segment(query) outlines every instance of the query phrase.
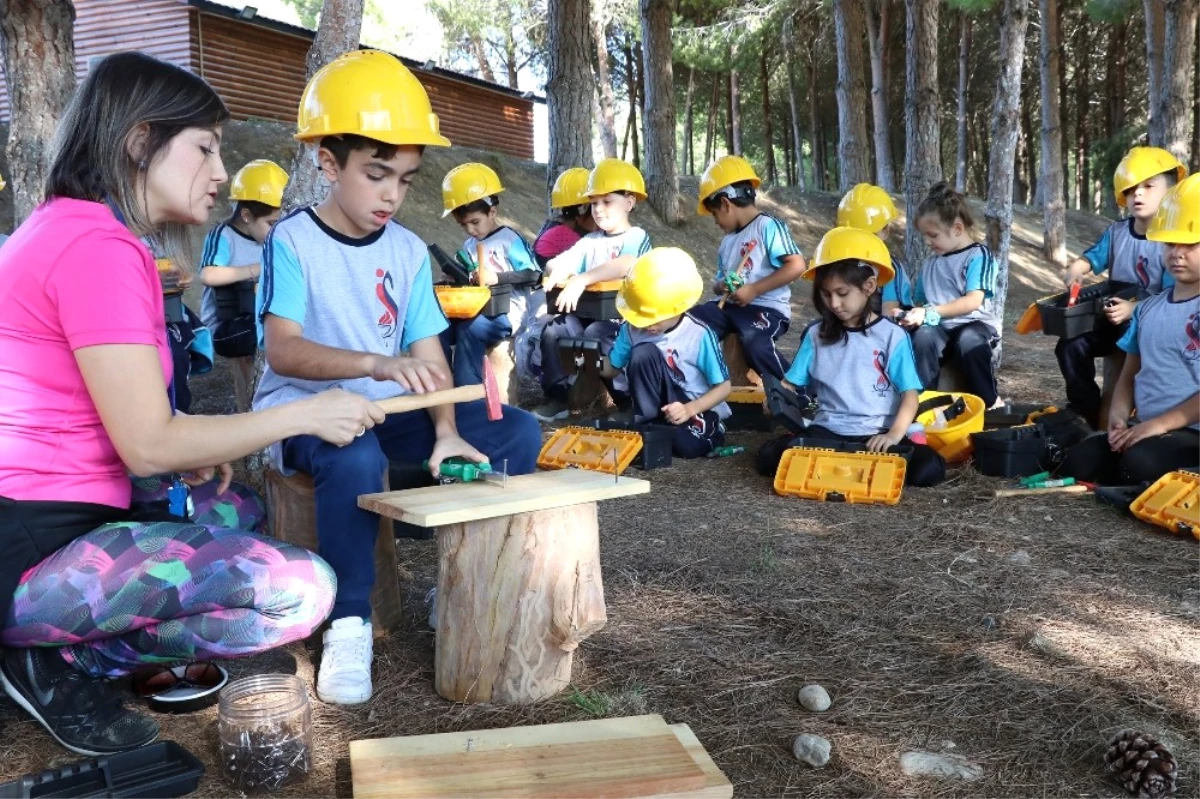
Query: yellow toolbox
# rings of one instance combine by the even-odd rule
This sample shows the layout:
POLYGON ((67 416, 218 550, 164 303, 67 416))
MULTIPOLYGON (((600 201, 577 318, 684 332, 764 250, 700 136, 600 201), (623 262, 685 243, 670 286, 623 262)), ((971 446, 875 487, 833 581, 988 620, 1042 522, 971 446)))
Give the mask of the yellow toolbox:
POLYGON ((475 317, 488 303, 491 298, 491 290, 484 286, 435 286, 435 293, 445 315, 451 319, 469 319, 475 317))
POLYGON ((945 408, 953 408, 961 398, 963 405, 962 410, 953 418, 946 421, 938 428, 938 414, 945 407, 937 407, 919 414, 915 420, 924 426, 928 445, 940 454, 949 464, 966 460, 973 451, 971 434, 983 431, 985 412, 983 400, 977 396, 964 393, 926 391, 919 394, 919 401, 924 404, 948 399, 945 408))
POLYGON ((897 504, 901 498, 907 463, 903 456, 883 453, 848 453, 816 448, 796 447, 784 451, 774 481, 774 489, 780 496, 794 496, 822 501, 839 501, 854 504, 897 504))
POLYGON ((640 433, 623 430, 600 430, 585 427, 569 426, 557 430, 542 448, 537 461, 538 466, 545 469, 578 468, 612 474, 620 474, 632 463, 644 445, 640 433))
POLYGON ((1176 470, 1161 477, 1136 499, 1130 506, 1130 510, 1137 518, 1175 533, 1190 533, 1200 541, 1200 474, 1176 470))

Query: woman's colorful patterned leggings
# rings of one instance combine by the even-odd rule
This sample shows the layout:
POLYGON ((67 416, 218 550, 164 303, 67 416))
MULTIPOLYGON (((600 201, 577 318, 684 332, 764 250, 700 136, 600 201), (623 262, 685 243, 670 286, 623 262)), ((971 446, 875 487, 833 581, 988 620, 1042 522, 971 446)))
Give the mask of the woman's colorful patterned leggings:
MULTIPOLYGON (((308 637, 329 615, 336 591, 335 577, 326 563, 308 550, 246 531, 260 529, 264 516, 263 504, 250 490, 236 484, 218 498, 214 483, 193 490, 196 522, 115 523, 104 525, 71 542, 25 573, 15 593, 8 626, 0 633, 0 645, 8 647, 61 646, 64 658, 94 676, 116 677, 129 673, 141 665, 250 655, 308 637)), ((135 501, 151 498, 166 487, 140 480, 134 491, 135 501)))

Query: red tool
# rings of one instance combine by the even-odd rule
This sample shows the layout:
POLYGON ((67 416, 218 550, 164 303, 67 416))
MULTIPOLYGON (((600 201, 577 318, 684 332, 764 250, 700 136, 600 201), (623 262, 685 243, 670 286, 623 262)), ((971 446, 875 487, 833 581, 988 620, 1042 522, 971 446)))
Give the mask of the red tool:
POLYGON ((502 401, 494 371, 486 357, 483 361, 483 384, 471 385, 420 394, 407 394, 375 402, 387 415, 449 404, 465 403, 482 399, 486 401, 487 416, 490 422, 502 419, 502 401))
POLYGON ((1069 296, 1067 304, 1067 308, 1073 308, 1077 303, 1082 286, 1080 283, 1073 283, 1069 291, 1069 296))

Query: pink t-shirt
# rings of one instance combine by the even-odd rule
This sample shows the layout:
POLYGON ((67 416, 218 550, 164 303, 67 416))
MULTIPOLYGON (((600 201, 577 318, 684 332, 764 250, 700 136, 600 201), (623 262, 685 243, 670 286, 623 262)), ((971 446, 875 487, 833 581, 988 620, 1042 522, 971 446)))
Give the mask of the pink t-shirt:
POLYGON ((123 464, 101 422, 72 352, 94 345, 139 343, 157 348, 166 381, 171 381, 172 361, 166 337, 161 285, 151 253, 102 203, 57 198, 38 207, 0 249, 0 495, 17 500, 47 500, 94 503, 124 508, 129 506, 131 486, 123 464))

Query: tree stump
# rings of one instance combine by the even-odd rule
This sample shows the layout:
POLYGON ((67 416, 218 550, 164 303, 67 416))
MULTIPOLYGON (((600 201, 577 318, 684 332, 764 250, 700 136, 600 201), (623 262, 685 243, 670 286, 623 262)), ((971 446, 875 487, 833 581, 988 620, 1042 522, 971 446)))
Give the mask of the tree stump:
POLYGON ((762 386, 762 381, 757 372, 749 367, 740 338, 734 333, 730 333, 721 341, 723 356, 728 369, 733 387, 756 386, 762 386))
MULTIPOLYGON (((300 473, 287 477, 271 468, 265 476, 266 495, 268 508, 268 531, 271 536, 319 554, 314 487, 310 476, 300 473)), ((381 517, 375 552, 375 584, 370 597, 373 632, 376 638, 383 637, 398 627, 402 617, 402 599, 398 579, 398 566, 392 522, 381 517)), ((385 472, 384 485, 386 490, 388 477, 385 472)))
POLYGON ((569 686, 574 652, 581 642, 605 626, 607 620, 599 557, 599 539, 596 504, 586 504, 463 523, 439 528, 439 567, 437 602, 438 637, 435 660, 435 688, 442 697, 459 702, 528 703, 551 697, 569 686))

